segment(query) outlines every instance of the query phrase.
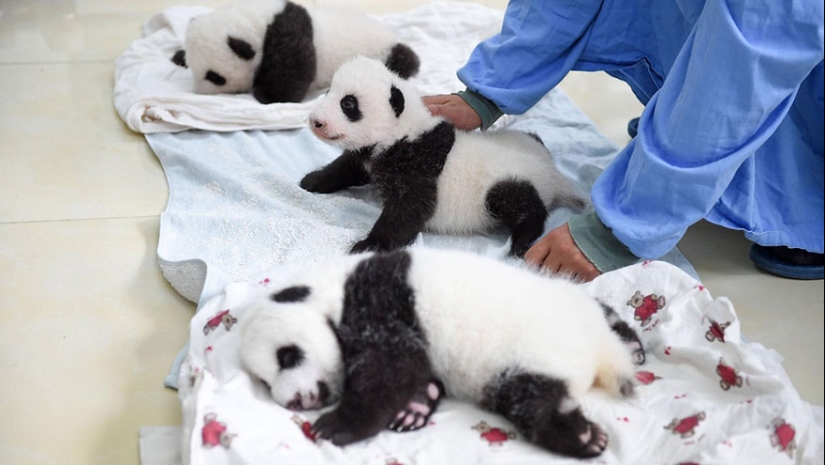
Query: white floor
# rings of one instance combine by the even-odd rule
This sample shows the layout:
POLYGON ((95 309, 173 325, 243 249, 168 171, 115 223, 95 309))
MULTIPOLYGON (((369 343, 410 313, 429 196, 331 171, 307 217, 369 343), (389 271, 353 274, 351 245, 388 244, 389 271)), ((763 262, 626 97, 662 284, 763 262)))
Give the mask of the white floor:
MULTIPOLYGON (((186 340, 187 323, 194 306, 177 295, 160 274, 155 255, 160 215, 168 193, 162 169, 141 135, 128 131, 112 107, 113 61, 140 33, 140 24, 152 14, 173 4, 221 5, 225 1, 125 0, 3 0, 0 4, 0 313, 3 323, 0 327, 0 464, 137 464, 138 429, 142 426, 180 424, 177 395, 160 384, 175 353, 186 340)), ((714 295, 729 297, 737 309, 746 335, 786 356, 786 368, 804 398, 819 405, 823 404, 823 283, 782 280, 757 271, 747 259, 748 243, 740 234, 702 223, 691 229, 680 245, 714 295)), ((563 82, 563 88, 613 141, 626 142, 625 123, 641 109, 625 85, 604 75, 575 75, 563 82)), ((339 1, 377 13, 405 10, 424 1, 339 1)), ((502 8, 505 1, 478 2, 502 8)))

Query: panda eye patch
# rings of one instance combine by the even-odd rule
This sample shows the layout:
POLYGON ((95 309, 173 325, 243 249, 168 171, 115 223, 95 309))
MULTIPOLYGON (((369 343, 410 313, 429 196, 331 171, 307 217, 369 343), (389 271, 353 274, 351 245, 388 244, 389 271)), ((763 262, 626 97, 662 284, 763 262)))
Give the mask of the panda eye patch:
POLYGON ((283 303, 292 303, 304 301, 310 294, 310 288, 306 286, 293 286, 284 289, 272 295, 271 299, 276 302, 283 303))
POLYGON ((226 79, 222 76, 210 70, 206 73, 205 78, 207 80, 218 86, 222 86, 226 84, 226 79))
POLYGON ((283 370, 293 368, 300 364, 304 358, 304 354, 301 349, 294 345, 287 346, 277 349, 276 356, 280 370, 283 370))
POLYGON ((352 122, 357 122, 362 118, 362 114, 359 107, 358 99, 353 95, 347 95, 341 99, 340 104, 341 109, 347 118, 352 122))
POLYGON ((255 51, 249 43, 243 40, 232 37, 228 37, 228 41, 227 43, 229 47, 236 55, 245 60, 251 60, 256 55, 255 51))

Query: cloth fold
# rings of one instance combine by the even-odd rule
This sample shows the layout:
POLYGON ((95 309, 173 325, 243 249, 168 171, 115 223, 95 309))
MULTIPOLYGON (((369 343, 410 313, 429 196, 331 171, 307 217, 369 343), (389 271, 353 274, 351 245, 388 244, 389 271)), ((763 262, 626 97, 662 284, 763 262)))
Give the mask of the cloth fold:
MULTIPOLYGON (((147 134, 161 132, 177 132, 189 129, 199 129, 222 132, 260 129, 269 130, 302 128, 318 94, 307 96, 304 102, 262 105, 249 94, 200 95, 195 93, 190 70, 172 62, 172 58, 184 45, 186 26, 191 18, 212 11, 204 7, 175 6, 166 9, 147 20, 142 28, 142 38, 134 42, 115 62, 114 105, 121 118, 134 131, 147 134)), ((463 87, 454 72, 467 57, 475 44, 495 33, 500 27, 502 12, 479 5, 448 2, 434 2, 404 13, 386 15, 376 18, 391 29, 418 54, 422 64, 418 75, 412 79, 422 91, 428 93, 449 93, 463 87)))

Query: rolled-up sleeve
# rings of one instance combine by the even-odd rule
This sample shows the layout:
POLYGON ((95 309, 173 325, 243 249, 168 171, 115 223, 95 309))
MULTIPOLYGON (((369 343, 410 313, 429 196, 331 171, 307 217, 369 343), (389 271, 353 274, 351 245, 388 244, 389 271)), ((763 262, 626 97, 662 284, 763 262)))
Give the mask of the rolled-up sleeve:
POLYGON ((555 1, 545 0, 511 0, 508 5, 500 33, 481 43, 474 49, 466 65, 458 71, 458 77, 468 88, 494 102, 505 114, 522 114, 534 105, 548 92, 557 85, 574 66, 585 49, 592 25, 601 8, 602 0, 555 1))

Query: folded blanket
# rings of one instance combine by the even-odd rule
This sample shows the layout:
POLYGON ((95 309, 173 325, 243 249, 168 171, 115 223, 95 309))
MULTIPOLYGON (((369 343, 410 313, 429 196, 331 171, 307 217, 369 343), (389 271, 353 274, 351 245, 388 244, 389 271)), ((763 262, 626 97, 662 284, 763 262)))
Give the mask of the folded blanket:
MULTIPOLYGON (((192 17, 209 12, 209 8, 176 6, 169 8, 151 18, 144 25, 141 39, 134 42, 115 62, 114 104, 119 115, 132 130, 143 133, 174 132, 195 128, 216 131, 230 131, 256 129, 290 129, 304 126, 315 96, 309 96, 304 102, 261 105, 250 95, 196 95, 190 70, 172 63, 171 58, 183 46, 187 24, 192 17)), ((463 88, 454 73, 476 44, 499 30, 502 18, 502 12, 474 4, 435 2, 408 12, 377 18, 397 33, 401 41, 411 46, 420 57, 422 64, 418 75, 413 80, 422 91, 428 93, 449 93, 463 88)))

